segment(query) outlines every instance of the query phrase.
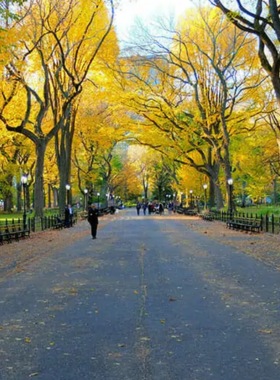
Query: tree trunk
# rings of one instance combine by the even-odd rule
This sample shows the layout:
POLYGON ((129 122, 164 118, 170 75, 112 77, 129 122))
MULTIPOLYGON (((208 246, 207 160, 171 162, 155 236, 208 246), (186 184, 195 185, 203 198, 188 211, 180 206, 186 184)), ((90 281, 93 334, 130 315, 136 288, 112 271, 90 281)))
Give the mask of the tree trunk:
POLYGON ((242 183, 242 201, 241 206, 243 209, 246 205, 246 193, 245 191, 246 187, 246 183, 244 180, 242 183))
MULTIPOLYGON (((64 126, 58 133, 55 137, 56 156, 57 158, 60 184, 59 185, 59 209, 61 213, 64 212, 66 199, 66 184, 71 185, 71 155, 73 138, 75 123, 75 119, 73 111, 72 114, 73 120, 71 120, 71 113, 69 108, 68 112, 65 117, 64 126)), ((70 188, 69 197, 69 202, 72 203, 72 194, 70 188)))
POLYGON ((52 187, 53 193, 53 205, 54 207, 58 207, 58 189, 56 187, 52 187))
POLYGON ((13 198, 12 193, 6 193, 4 199, 4 211, 9 212, 11 212, 13 207, 13 198))
POLYGON ((273 180, 273 192, 274 204, 277 205, 278 203, 278 196, 277 181, 278 178, 276 176, 273 180))
POLYGON ((16 187, 17 191, 17 211, 21 212, 22 210, 22 197, 21 199, 22 193, 22 186, 21 182, 19 182, 16 187))
POLYGON ((52 207, 51 198, 51 184, 48 184, 48 208, 51 208, 52 207))
POLYGON ((6 187, 3 195, 4 201, 4 211, 11 212, 13 207, 13 196, 12 189, 13 181, 13 177, 12 175, 8 175, 6 178, 7 189, 6 187))
POLYGON ((29 210, 30 210, 31 206, 30 201, 30 186, 32 185, 27 185, 26 188, 26 209, 29 210))
POLYGON ((43 216, 44 200, 44 185, 43 180, 44 166, 44 162, 46 146, 46 142, 40 140, 36 147, 36 157, 37 159, 35 171, 35 176, 34 197, 34 202, 35 216, 41 217, 43 216))

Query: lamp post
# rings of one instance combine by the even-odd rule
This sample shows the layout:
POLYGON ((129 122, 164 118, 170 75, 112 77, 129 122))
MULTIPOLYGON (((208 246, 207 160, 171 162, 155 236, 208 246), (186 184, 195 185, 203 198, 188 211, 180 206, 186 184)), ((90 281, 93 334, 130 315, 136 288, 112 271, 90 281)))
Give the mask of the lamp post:
POLYGON ((188 191, 190 192, 191 197, 190 204, 190 208, 194 207, 193 206, 193 190, 188 191))
POLYGON ((99 201, 100 193, 99 192, 97 193, 98 199, 98 211, 99 209, 99 201))
POLYGON ((66 189, 66 194, 67 206, 70 202, 70 190, 71 186, 68 184, 67 183, 65 187, 66 189))
POLYGON ((88 209, 87 208, 87 199, 88 189, 84 189, 84 210, 88 209))
POLYGON ((233 184, 233 179, 231 178, 229 178, 227 182, 228 182, 229 190, 229 207, 230 219, 232 218, 233 208, 232 192, 233 184))
POLYGON ((206 184, 203 185, 204 193, 204 209, 206 212, 207 208, 207 189, 208 185, 206 184))
POLYGON ((26 175, 22 175, 21 180, 23 187, 23 196, 24 204, 23 221, 23 228, 26 229, 26 191, 28 176, 26 175))

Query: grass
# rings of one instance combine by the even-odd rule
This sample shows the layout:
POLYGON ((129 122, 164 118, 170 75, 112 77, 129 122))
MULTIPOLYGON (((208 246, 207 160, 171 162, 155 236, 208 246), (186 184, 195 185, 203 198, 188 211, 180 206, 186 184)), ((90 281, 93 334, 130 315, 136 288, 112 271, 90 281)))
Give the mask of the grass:
MULTIPOLYGON (((0 212, 0 220, 4 220, 9 219, 7 220, 18 219, 22 219, 23 217, 23 212, 8 213, 0 212)), ((44 212, 44 216, 48 216, 60 214, 58 209, 45 209, 44 212)), ((27 213, 27 218, 32 217, 34 217, 34 212, 32 213, 27 213)))
POLYGON ((252 206, 243 208, 239 207, 237 207, 237 211, 241 213, 249 213, 261 215, 266 215, 266 214, 270 215, 274 214, 276 216, 280 216, 280 206, 270 205, 271 206, 265 205, 258 205, 256 206, 252 206))

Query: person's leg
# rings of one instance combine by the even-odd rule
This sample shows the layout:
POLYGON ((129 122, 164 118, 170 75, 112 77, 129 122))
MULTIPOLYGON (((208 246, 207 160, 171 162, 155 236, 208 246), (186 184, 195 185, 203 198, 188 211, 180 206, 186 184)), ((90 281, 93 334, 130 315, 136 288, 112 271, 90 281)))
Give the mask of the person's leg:
POLYGON ((93 238, 96 238, 97 230, 97 224, 94 224, 93 227, 93 238))
POLYGON ((91 224, 91 230, 92 238, 95 238, 96 237, 96 233, 97 225, 95 224, 91 224))

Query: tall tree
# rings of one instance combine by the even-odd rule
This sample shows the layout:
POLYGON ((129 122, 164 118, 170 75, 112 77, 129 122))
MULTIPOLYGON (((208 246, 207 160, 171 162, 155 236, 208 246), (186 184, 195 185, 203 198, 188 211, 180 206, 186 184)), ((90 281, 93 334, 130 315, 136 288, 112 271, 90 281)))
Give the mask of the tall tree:
POLYGON ((280 53, 278 48, 280 41, 280 28, 279 5, 277 0, 273 0, 265 1, 261 0, 245 1, 238 0, 230 1, 226 0, 222 1, 218 0, 208 0, 214 5, 222 11, 234 25, 243 31, 256 37, 258 41, 258 54, 262 66, 270 77, 276 96, 278 102, 280 105, 280 53))

